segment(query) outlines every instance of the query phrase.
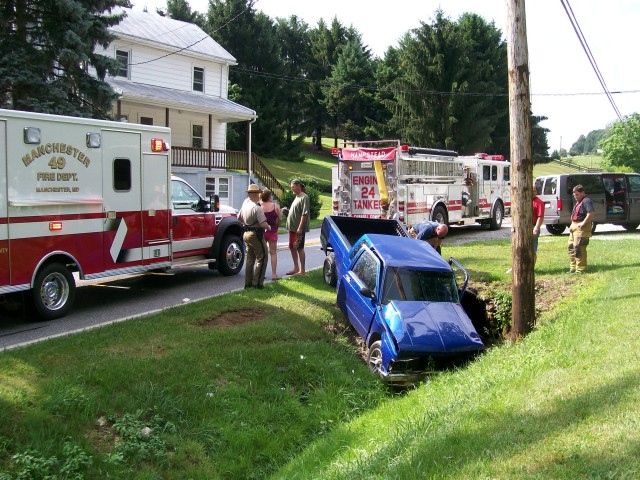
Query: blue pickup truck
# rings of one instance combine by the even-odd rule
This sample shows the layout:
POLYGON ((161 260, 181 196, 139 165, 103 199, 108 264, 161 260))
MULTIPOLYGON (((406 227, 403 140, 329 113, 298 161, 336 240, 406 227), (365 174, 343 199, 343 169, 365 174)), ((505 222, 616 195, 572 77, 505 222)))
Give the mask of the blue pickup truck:
POLYGON ((370 370, 389 384, 408 384, 417 382, 444 360, 466 359, 483 350, 485 346, 459 301, 466 288, 469 276, 465 269, 452 258, 448 263, 428 243, 410 238, 404 226, 395 220, 326 216, 321 229, 321 246, 326 255, 323 268, 324 281, 337 289, 337 303, 368 348, 367 361, 370 370), (465 276, 461 289, 457 285, 452 265, 465 276))

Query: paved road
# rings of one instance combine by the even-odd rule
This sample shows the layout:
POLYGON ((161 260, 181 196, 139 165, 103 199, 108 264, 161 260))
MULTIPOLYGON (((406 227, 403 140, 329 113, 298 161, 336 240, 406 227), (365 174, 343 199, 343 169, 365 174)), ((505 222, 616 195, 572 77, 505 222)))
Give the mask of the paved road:
MULTIPOLYGON (((106 281, 83 282, 78 291, 75 307, 69 315, 62 319, 44 322, 29 318, 24 318, 17 314, 5 315, 0 314, 0 350, 27 344, 49 338, 142 316, 174 306, 242 289, 244 285, 244 273, 231 277, 225 277, 205 267, 177 269, 164 274, 153 274, 123 277, 106 281)), ((454 245, 479 240, 511 238, 511 219, 506 219, 501 229, 492 232, 481 226, 452 227, 443 246, 454 245)), ((307 266, 309 270, 320 268, 325 257, 319 247, 319 229, 314 229, 307 235, 307 266)), ((281 235, 279 241, 278 269, 281 275, 292 268, 292 260, 287 248, 287 235, 281 235)), ((621 227, 600 225, 594 238, 608 239, 607 232, 620 232, 625 230, 621 227)), ((543 228, 543 235, 549 234, 543 228)), ((632 235, 640 235, 640 230, 632 235)))

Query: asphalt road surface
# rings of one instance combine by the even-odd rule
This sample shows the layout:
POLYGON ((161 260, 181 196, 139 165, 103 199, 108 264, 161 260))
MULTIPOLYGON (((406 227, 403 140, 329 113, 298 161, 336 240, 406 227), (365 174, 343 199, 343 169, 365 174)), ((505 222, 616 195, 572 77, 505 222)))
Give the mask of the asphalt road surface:
MULTIPOLYGON (((244 271, 236 276, 226 277, 205 267, 172 270, 166 273, 129 276, 90 282, 79 282, 75 305, 70 314, 60 320, 42 321, 24 316, 21 312, 0 313, 0 350, 17 347, 50 338, 114 323, 146 315, 171 307, 212 297, 244 288, 244 271)), ((479 240, 511 238, 511 220, 506 218, 500 230, 490 231, 481 226, 451 227, 443 247, 479 240)), ((319 240, 320 229, 313 229, 306 237, 307 270, 321 268, 324 259, 319 240)), ((292 260, 287 247, 287 234, 279 236, 278 271, 281 276, 292 268, 292 260)), ((622 227, 599 225, 596 234, 596 238, 609 232, 625 232, 622 227)), ((269 266, 267 276, 267 283, 271 276, 269 266)), ((548 235, 544 227, 542 235, 548 235)))

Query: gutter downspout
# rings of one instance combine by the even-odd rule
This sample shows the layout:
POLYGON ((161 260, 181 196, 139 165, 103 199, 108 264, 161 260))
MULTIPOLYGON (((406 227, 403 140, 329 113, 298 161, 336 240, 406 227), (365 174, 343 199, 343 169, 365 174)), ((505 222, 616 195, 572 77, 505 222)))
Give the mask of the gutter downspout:
POLYGON ((252 167, 252 162, 251 139, 251 131, 252 131, 251 127, 253 123, 258 119, 255 118, 248 122, 248 137, 247 141, 248 161, 248 182, 247 189, 251 185, 252 167))

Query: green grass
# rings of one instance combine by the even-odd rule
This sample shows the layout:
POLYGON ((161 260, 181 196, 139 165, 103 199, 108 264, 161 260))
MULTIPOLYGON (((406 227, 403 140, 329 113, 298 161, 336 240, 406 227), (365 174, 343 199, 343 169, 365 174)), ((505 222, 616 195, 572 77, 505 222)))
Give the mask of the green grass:
MULTIPOLYGON (((539 176, 556 174, 561 173, 570 173, 578 171, 569 167, 553 163, 547 163, 545 164, 538 164, 534 165, 533 176, 535 178, 539 176)), ((600 168, 603 157, 600 155, 587 155, 583 156, 577 156, 563 159, 563 161, 567 161, 583 167, 594 168, 600 168)))
MULTIPOLYGON (((321 153, 310 148, 310 140, 308 138, 303 151, 305 158, 304 162, 291 162, 275 158, 264 158, 263 160, 269 169, 279 182, 287 188, 290 180, 294 177, 299 177, 316 179, 331 184, 331 167, 337 164, 337 159, 331 155, 331 148, 333 141, 324 140, 323 144, 325 148, 321 153)), ((313 228, 320 226, 324 217, 331 213, 332 198, 330 193, 320 192, 320 198, 322 202, 322 206, 319 217, 311 220, 310 226, 313 228)))
MULTIPOLYGON (((160 314, 0 353, 0 473, 2 480, 21 478, 207 479, 283 478, 318 479, 511 478, 637 478, 639 473, 640 403, 640 325, 637 308, 640 291, 640 237, 638 233, 596 235, 588 246, 591 273, 581 276, 567 275, 566 236, 541 238, 536 272, 539 305, 555 296, 558 302, 538 316, 536 330, 519 343, 495 347, 465 368, 433 376, 427 383, 402 395, 387 391, 372 377, 345 335, 344 317, 335 307, 335 292, 324 285, 319 271, 305 277, 273 283, 262 291, 238 292, 172 309, 160 314)), ((469 268, 473 282, 488 282, 495 291, 509 287, 511 250, 508 240, 448 246, 444 250, 469 268)))

